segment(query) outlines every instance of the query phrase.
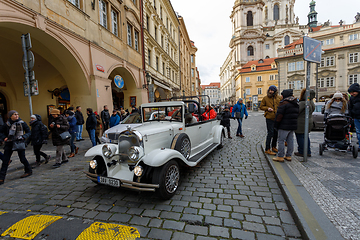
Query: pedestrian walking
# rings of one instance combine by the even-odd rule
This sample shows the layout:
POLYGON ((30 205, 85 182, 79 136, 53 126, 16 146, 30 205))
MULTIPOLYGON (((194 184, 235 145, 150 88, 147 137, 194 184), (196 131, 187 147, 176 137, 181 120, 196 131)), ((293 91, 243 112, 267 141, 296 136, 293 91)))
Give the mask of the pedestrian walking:
POLYGON ((97 112, 96 110, 94 113, 97 121, 95 133, 95 139, 96 143, 101 144, 101 140, 100 142, 99 137, 102 127, 102 122, 100 117, 97 112))
POLYGON ((299 112, 299 107, 297 99, 293 95, 293 89, 285 89, 281 94, 283 98, 280 102, 276 114, 274 127, 278 130, 278 156, 272 159, 275 161, 282 162, 286 159, 286 160, 291 161, 291 156, 293 152, 294 144, 293 142, 294 138, 294 132, 297 128, 297 124, 299 112), (287 143, 287 150, 285 156, 285 140, 287 143))
POLYGON ((223 126, 227 129, 228 137, 229 139, 233 139, 232 138, 230 134, 230 122, 231 114, 228 106, 227 105, 221 113, 220 112, 221 118, 221 125, 223 126))
POLYGON ((113 110, 113 113, 110 118, 110 128, 115 126, 119 124, 120 120, 120 116, 118 115, 116 110, 113 110))
POLYGON ((61 164, 69 162, 68 161, 68 159, 65 153, 64 149, 64 145, 68 145, 70 140, 71 139, 63 139, 61 135, 59 135, 67 131, 68 131, 69 127, 70 127, 68 122, 65 116, 60 114, 60 110, 56 109, 53 109, 50 114, 53 116, 53 123, 52 121, 49 127, 52 135, 52 142, 55 147, 56 145, 56 154, 55 163, 52 167, 57 168, 61 166, 61 164))
POLYGON ((71 148, 70 154, 68 157, 68 158, 72 158, 73 157, 78 153, 79 147, 76 147, 76 145, 74 143, 77 133, 77 120, 74 113, 72 111, 68 110, 65 111, 65 116, 69 124, 69 130, 68 130, 71 136, 70 141, 70 150, 71 148))
POLYGON ((17 151, 21 162, 24 166, 24 174, 19 177, 24 178, 32 175, 32 170, 28 161, 25 155, 25 140, 30 136, 31 132, 29 126, 25 122, 21 120, 17 111, 12 110, 8 112, 8 119, 6 123, 0 127, 0 141, 5 143, 4 150, 4 154, 2 164, 0 171, 0 185, 4 183, 11 156, 13 151, 17 151))
POLYGON ((354 83, 349 87, 348 91, 350 94, 351 95, 349 103, 349 112, 350 116, 354 119, 354 123, 358 140, 358 144, 359 144, 360 138, 360 96, 359 91, 360 93, 360 87, 358 83, 354 83))
POLYGON ((245 119, 249 118, 248 117, 248 113, 246 109, 246 107, 243 103, 243 99, 241 98, 239 98, 238 102, 234 106, 232 110, 232 117, 237 119, 238 123, 238 127, 237 129, 236 136, 243 138, 245 137, 242 132, 242 122, 245 114, 245 119))
POLYGON ((37 114, 33 114, 35 115, 31 115, 30 120, 31 133, 30 137, 26 140, 27 146, 31 141, 31 145, 33 146, 34 155, 36 156, 36 163, 39 167, 41 163, 40 159, 42 155, 45 159, 45 164, 49 162, 50 156, 41 151, 43 144, 47 144, 48 138, 48 130, 47 128, 42 122, 41 116, 37 114))
POLYGON ((101 118, 103 126, 103 130, 105 131, 109 128, 110 118, 110 114, 108 108, 107 104, 106 106, 105 104, 104 109, 101 113, 101 118))
POLYGON ((268 88, 267 95, 266 95, 261 102, 260 107, 260 109, 264 111, 264 116, 266 120, 267 132, 266 142, 265 147, 265 153, 271 155, 276 155, 276 152, 278 152, 277 147, 276 149, 277 143, 278 133, 275 128, 274 130, 275 118, 278 106, 280 102, 280 96, 278 96, 278 91, 276 86, 272 85, 268 88))
MULTIPOLYGON (((305 126, 305 120, 306 100, 305 98, 306 88, 303 88, 300 94, 299 101, 299 114, 297 120, 297 128, 295 132, 298 147, 298 151, 293 154, 297 156, 303 157, 304 152, 304 148, 305 126)), ((313 122, 312 113, 314 112, 315 108, 315 104, 313 100, 315 96, 315 92, 312 90, 310 90, 309 112, 309 119, 308 132, 309 134, 313 126, 313 122)), ((311 148, 310 139, 308 136, 308 151, 307 156, 311 157, 311 148)))
POLYGON ((88 116, 86 122, 86 129, 88 132, 88 134, 92 143, 92 146, 96 146, 96 140, 95 136, 96 126, 97 122, 95 114, 93 112, 92 108, 87 108, 87 114, 88 116))
POLYGON ((75 117, 77 122, 76 124, 77 128, 76 133, 76 141, 80 141, 85 139, 82 138, 83 127, 84 123, 85 123, 83 115, 81 111, 81 106, 77 106, 76 109, 75 113, 75 117))

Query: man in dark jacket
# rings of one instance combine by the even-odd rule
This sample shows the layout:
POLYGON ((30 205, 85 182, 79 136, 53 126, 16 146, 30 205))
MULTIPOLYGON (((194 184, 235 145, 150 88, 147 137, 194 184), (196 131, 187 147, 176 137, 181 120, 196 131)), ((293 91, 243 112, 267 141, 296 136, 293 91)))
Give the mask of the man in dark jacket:
POLYGON ((76 135, 76 141, 80 141, 85 139, 82 138, 83 127, 84 122, 85 123, 83 115, 81 111, 81 107, 79 106, 76 107, 75 117, 77 122, 76 124, 77 128, 76 135))
POLYGON ((8 119, 6 123, 0 127, 0 141, 5 143, 4 151, 4 155, 0 172, 0 185, 4 183, 5 178, 9 164, 11 156, 13 151, 17 151, 21 162, 24 166, 25 173, 20 177, 23 178, 32 175, 32 170, 28 161, 25 156, 25 141, 30 135, 31 131, 27 124, 19 118, 19 114, 15 110, 11 110, 8 114, 8 119), (24 149, 20 149, 14 150, 15 142, 20 143, 18 142, 23 142, 24 146, 24 149))
POLYGON ((274 127, 278 130, 278 156, 272 160, 282 162, 285 160, 291 161, 291 156, 293 152, 294 148, 294 132, 297 128, 297 120, 299 113, 299 107, 297 99, 293 95, 293 89, 285 89, 281 94, 283 98, 280 102, 277 110, 274 127), (286 158, 285 156, 285 140, 287 143, 287 147, 286 158))
POLYGON ((39 167, 41 163, 40 160, 40 156, 43 156, 45 159, 45 163, 48 163, 50 156, 41 151, 42 146, 43 144, 47 144, 48 135, 48 131, 47 127, 43 124, 41 120, 41 116, 37 114, 33 114, 35 115, 31 115, 30 119, 31 133, 30 137, 27 140, 27 144, 29 144, 31 140, 31 145, 33 146, 33 150, 36 157, 36 163, 39 167))
POLYGON ((226 128, 228 133, 228 138, 231 139, 233 138, 230 135, 230 122, 231 114, 229 110, 229 108, 227 105, 224 110, 219 114, 221 117, 221 122, 220 124, 226 128))
POLYGON ((96 126, 97 122, 95 114, 93 112, 92 108, 87 108, 87 113, 88 117, 86 121, 86 130, 87 130, 91 141, 93 146, 96 146, 96 140, 95 136, 96 126))
POLYGON ((350 116, 354 119, 354 123, 358 140, 358 144, 359 144, 360 138, 360 96, 359 91, 360 93, 360 87, 358 83, 354 83, 349 87, 348 91, 350 94, 351 95, 349 103, 349 112, 350 116))
POLYGON ((110 114, 108 108, 107 104, 106 106, 105 104, 104 109, 101 113, 101 118, 103 125, 103 131, 105 131, 109 128, 110 118, 110 114))
POLYGON ((70 128, 69 126, 69 130, 68 130, 71 136, 70 143, 71 154, 67 157, 70 158, 74 157, 77 153, 79 149, 74 143, 75 137, 76 139, 77 129, 77 122, 76 118, 71 110, 69 110, 69 109, 65 111, 65 116, 68 121, 70 128))
POLYGON ((50 114, 53 116, 53 121, 49 126, 49 128, 52 134, 52 141, 54 146, 56 146, 56 156, 55 163, 52 167, 57 168, 61 166, 61 164, 68 162, 68 159, 66 155, 63 147, 64 145, 68 145, 70 139, 63 139, 60 134, 61 134, 68 130, 69 128, 69 124, 65 116, 60 114, 60 110, 56 109, 53 109, 50 114))

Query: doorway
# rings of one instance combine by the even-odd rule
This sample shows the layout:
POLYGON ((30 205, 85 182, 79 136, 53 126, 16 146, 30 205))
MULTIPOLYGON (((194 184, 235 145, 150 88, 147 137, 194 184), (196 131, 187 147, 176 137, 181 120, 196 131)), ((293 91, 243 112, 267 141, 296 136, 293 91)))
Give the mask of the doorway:
POLYGON ((7 104, 6 98, 0 91, 0 114, 2 117, 5 123, 7 120, 7 111, 8 113, 7 104))

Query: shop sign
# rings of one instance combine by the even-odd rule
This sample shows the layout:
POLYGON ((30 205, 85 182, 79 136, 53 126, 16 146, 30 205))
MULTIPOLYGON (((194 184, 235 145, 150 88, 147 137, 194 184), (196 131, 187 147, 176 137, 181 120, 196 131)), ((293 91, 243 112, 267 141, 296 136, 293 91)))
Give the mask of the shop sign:
POLYGON ((119 88, 120 89, 122 89, 124 86, 124 82, 123 78, 119 75, 116 75, 114 78, 114 82, 115 86, 119 88))
POLYGON ((98 71, 105 72, 105 70, 103 66, 96 64, 96 68, 98 71))

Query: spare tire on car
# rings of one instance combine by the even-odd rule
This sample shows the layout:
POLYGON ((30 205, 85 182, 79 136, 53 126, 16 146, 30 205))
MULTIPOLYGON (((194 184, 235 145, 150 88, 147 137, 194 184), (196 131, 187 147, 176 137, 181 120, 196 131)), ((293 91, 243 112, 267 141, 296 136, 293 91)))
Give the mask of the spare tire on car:
POLYGON ((176 150, 181 153, 184 157, 184 158, 188 160, 190 156, 191 150, 191 144, 190 139, 187 134, 183 133, 180 133, 176 134, 172 141, 171 146, 170 148, 176 150))

